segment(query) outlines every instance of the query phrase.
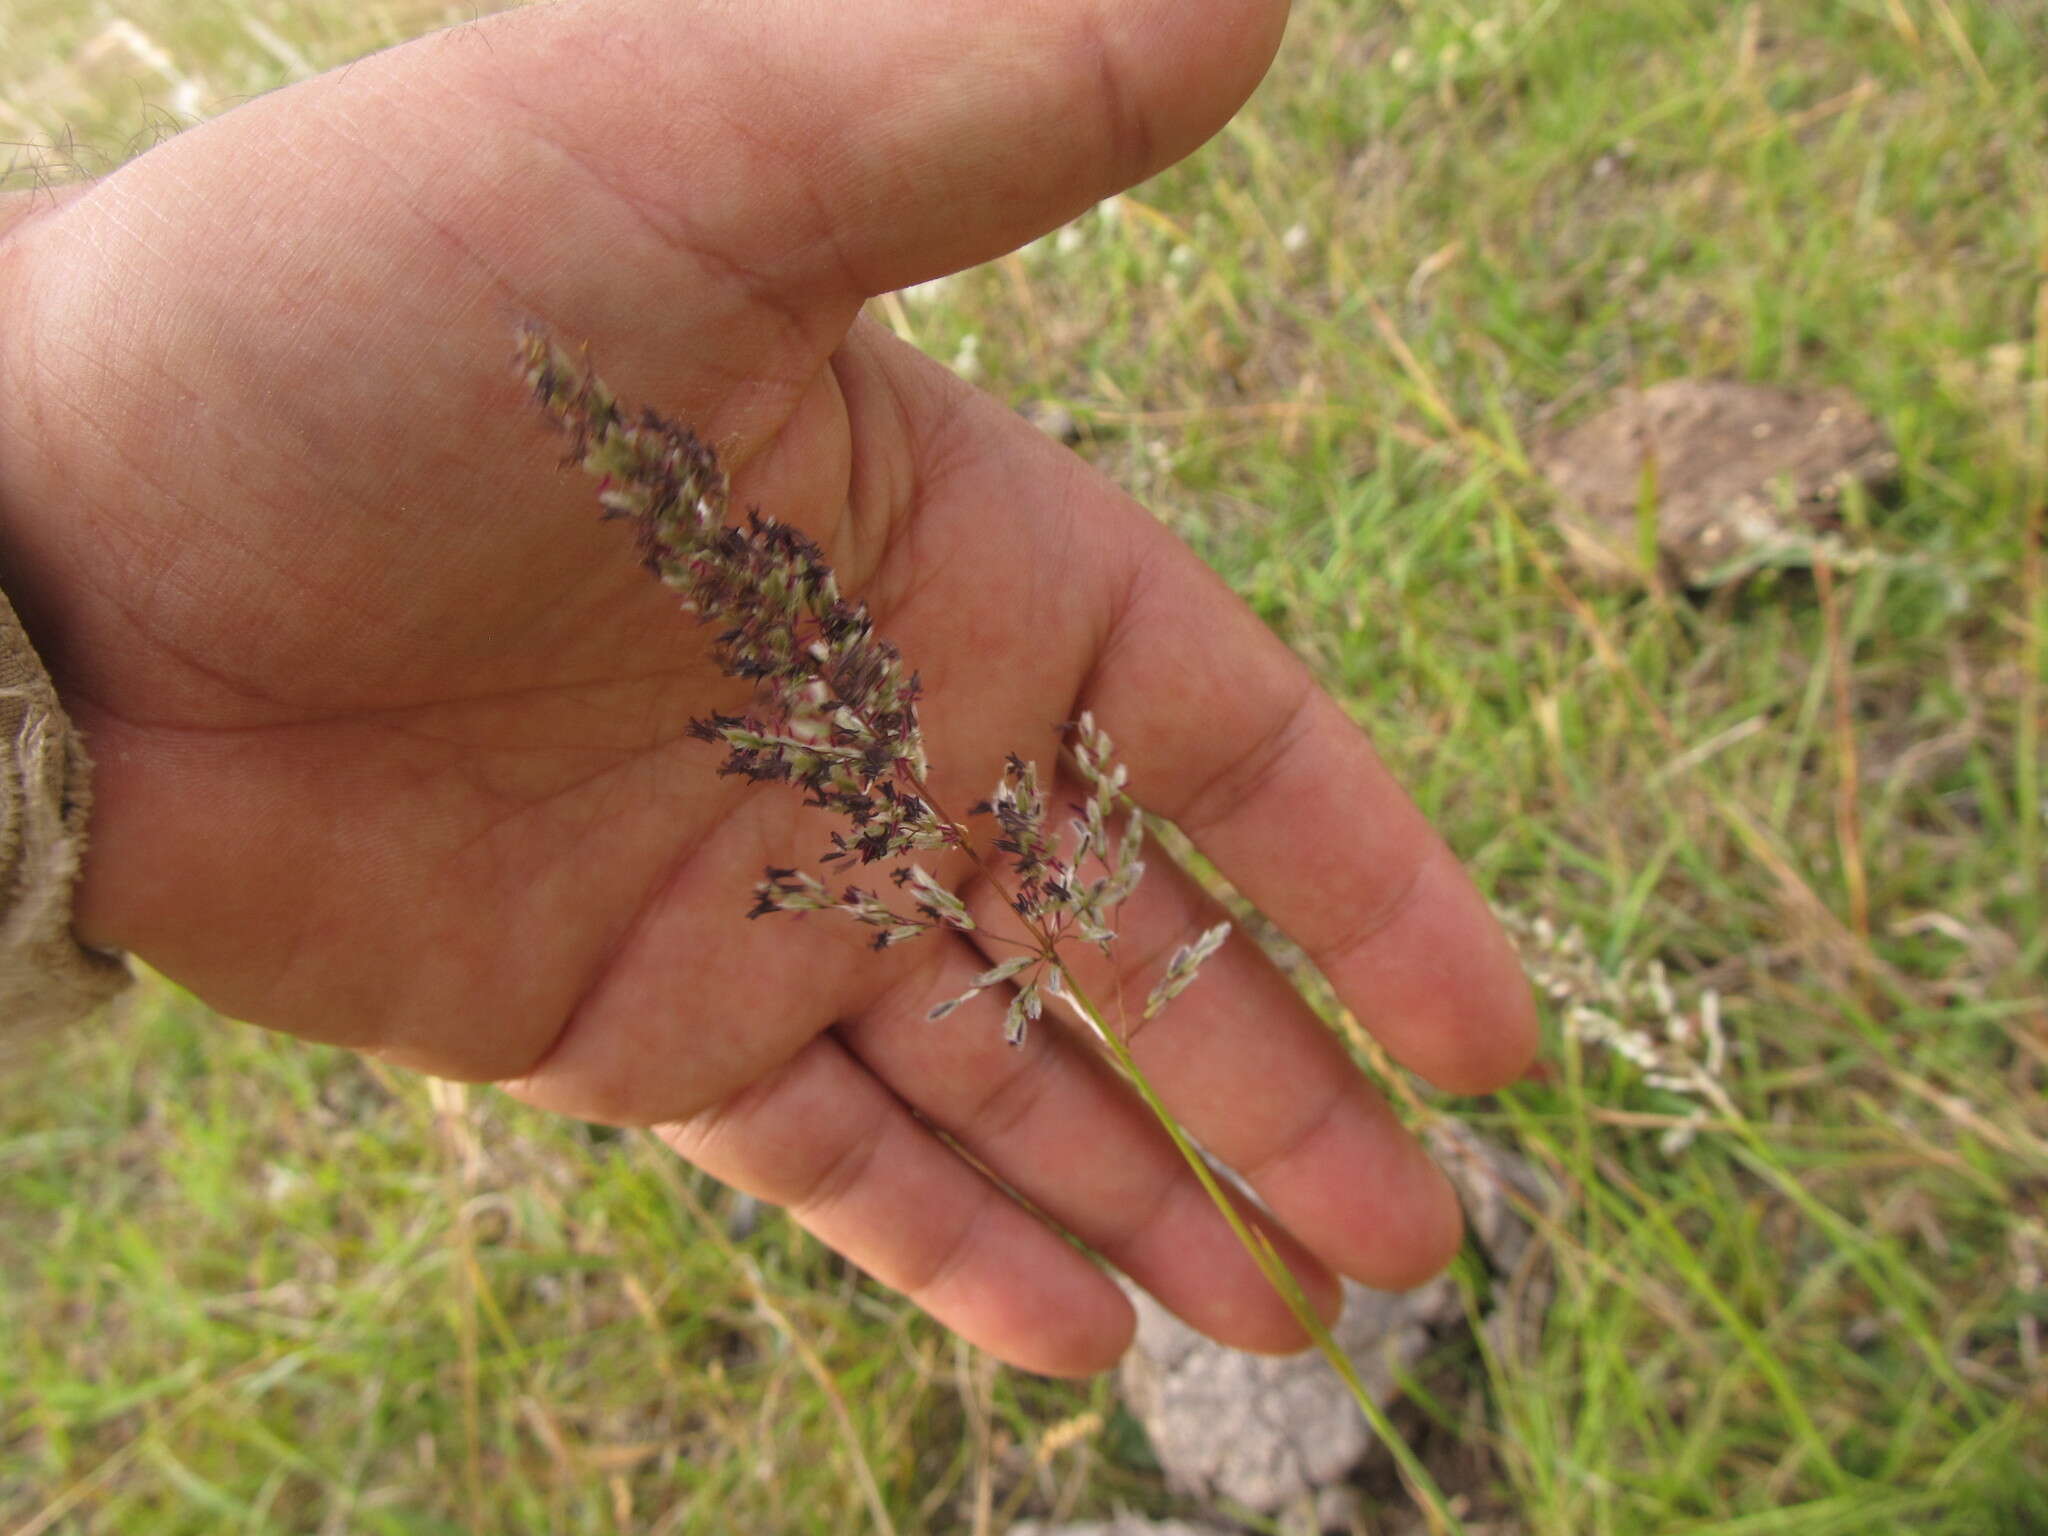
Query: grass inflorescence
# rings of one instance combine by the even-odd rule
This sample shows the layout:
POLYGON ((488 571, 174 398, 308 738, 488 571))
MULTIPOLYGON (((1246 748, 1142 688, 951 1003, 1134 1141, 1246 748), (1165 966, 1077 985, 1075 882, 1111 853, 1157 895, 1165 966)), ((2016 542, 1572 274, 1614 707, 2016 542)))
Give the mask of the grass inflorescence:
MULTIPOLYGON (((729 485, 714 453, 696 434, 649 411, 629 418, 598 376, 535 326, 522 331, 519 365, 540 406, 573 440, 572 458, 598 480, 605 514, 632 522, 643 563, 700 622, 720 627, 713 650, 722 670, 755 686, 755 710, 693 721, 692 736, 728 749, 721 772, 801 787, 806 805, 844 820, 819 862, 868 864, 957 850, 1000 892, 1022 926, 1021 952, 981 972, 966 991, 929 1010, 935 1023, 990 988, 1008 987, 1004 1038, 1018 1048, 1050 999, 1069 1006, 1162 1127, 1236 1237, 1380 1433, 1427 1512, 1447 1532, 1463 1531, 1428 1472, 1390 1423, 1270 1240, 1243 1218, 1208 1161, 1154 1088, 1128 1047, 1129 1020, 1094 1001, 1072 972, 1065 942, 1087 942, 1113 954, 1115 913, 1142 878, 1143 815, 1125 792, 1127 775, 1106 732, 1086 713, 1073 725, 1074 764, 1090 795, 1075 811, 1069 844, 1054 836, 1035 765, 1010 752, 993 795, 969 810, 995 823, 988 847, 938 806, 917 714, 918 682, 895 647, 876 635, 865 604, 845 597, 821 548, 804 533, 754 508, 741 524, 729 523, 729 485)), ((909 910, 855 884, 835 892, 808 871, 770 866, 757 889, 750 916, 834 910, 874 930, 877 950, 926 934, 973 931, 977 925, 959 896, 922 863, 898 862, 890 878, 909 898, 909 910)), ((1172 953, 1143 1007, 1149 1021, 1189 986, 1232 930, 1228 921, 1210 927, 1172 953)))

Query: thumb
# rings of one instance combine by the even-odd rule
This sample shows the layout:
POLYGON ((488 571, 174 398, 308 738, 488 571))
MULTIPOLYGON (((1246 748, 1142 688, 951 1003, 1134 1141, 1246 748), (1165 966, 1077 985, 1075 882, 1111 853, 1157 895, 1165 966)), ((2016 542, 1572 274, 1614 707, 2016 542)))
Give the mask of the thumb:
POLYGON ((584 0, 498 16, 478 25, 490 46, 462 51, 476 90, 522 107, 542 136, 605 179, 692 252, 709 252, 788 297, 860 298, 974 264, 1013 248, 1186 155, 1227 122, 1266 71, 1285 25, 1287 0, 761 0, 745 4, 664 0, 584 0))
MULTIPOLYGON (((1287 0, 557 0, 440 32, 260 100, 167 143, 79 201, 81 263, 48 298, 86 322, 163 285, 209 288, 217 303, 183 303, 178 316, 210 331, 189 377, 218 375, 253 318, 281 321, 293 341, 349 351, 406 337, 414 368, 429 367, 428 348, 467 357, 486 333, 496 347, 507 314, 542 314, 597 342, 639 337, 660 355, 687 329, 700 376, 654 370, 639 387, 681 405, 747 376, 772 382, 762 416, 777 415, 868 296, 991 259, 1184 156, 1227 121, 1263 75, 1285 27, 1287 0)), ((292 361, 270 346, 261 373, 276 380, 292 361)))

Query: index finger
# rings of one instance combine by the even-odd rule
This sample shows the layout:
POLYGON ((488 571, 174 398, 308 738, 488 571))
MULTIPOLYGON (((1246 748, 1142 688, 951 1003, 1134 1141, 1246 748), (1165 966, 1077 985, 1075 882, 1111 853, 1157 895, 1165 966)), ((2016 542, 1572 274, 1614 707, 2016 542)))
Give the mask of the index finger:
POLYGON ((1082 698, 1110 732, 1129 767, 1132 791, 1148 809, 1177 824, 1243 895, 1298 943, 1347 1005, 1400 1062, 1442 1087, 1469 1093, 1496 1089, 1520 1076, 1536 1052, 1534 1005, 1513 948, 1456 858, 1396 782, 1366 738, 1291 652, 1184 545, 1148 520, 1135 534, 1126 582, 1082 698))
POLYGON ((1481 1093, 1515 1080, 1532 1060, 1538 1039, 1534 1005, 1512 946, 1477 889, 1367 741, 1306 667, 1188 547, 1099 474, 879 329, 860 327, 843 372, 853 401, 884 392, 913 431, 923 508, 914 538, 899 537, 877 568, 878 610, 889 624, 913 618, 952 637, 930 660, 941 668, 948 652, 976 673, 1008 679, 1004 709, 971 717, 972 690, 952 689, 953 712, 968 740, 1024 719, 1041 723, 1091 710, 1114 741, 1138 803, 1178 825, 1244 896, 1300 945, 1347 1005, 1400 1062, 1447 1089, 1481 1093), (974 604, 965 623, 928 571, 953 568, 1000 574, 1002 599, 974 604))

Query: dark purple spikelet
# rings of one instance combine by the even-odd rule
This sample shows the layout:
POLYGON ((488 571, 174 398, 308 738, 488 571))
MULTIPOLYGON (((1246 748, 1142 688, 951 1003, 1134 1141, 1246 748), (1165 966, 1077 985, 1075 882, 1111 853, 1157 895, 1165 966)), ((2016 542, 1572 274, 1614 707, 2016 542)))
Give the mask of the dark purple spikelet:
POLYGON ((1010 905, 1054 943, 1070 932, 1107 950, 1115 935, 1108 920, 1141 880, 1142 817, 1124 790, 1124 770, 1112 762, 1109 740, 1087 712, 1068 727, 1075 770, 1091 791, 1085 803, 1072 807, 1071 838, 1063 853, 1047 825, 1049 808, 1040 791, 1036 767, 1011 753, 993 796, 972 806, 971 814, 990 816, 996 824, 995 848, 1005 854, 1016 878, 1010 905), (1111 838, 1109 821, 1119 814, 1127 819, 1121 837, 1111 838))
MULTIPOLYGON (((962 838, 916 790, 929 770, 916 708, 920 687, 893 645, 876 635, 866 604, 846 599, 821 548, 802 531, 751 509, 739 525, 728 524, 730 485, 714 450, 692 432, 650 411, 629 418, 600 379, 537 328, 520 334, 520 365, 540 406, 572 439, 571 460, 598 479, 604 516, 631 522, 642 561, 701 623, 716 628, 712 654, 724 671, 755 685, 754 707, 744 715, 715 714, 691 723, 690 735, 726 747, 722 773, 798 786, 809 805, 846 816, 857 832, 851 840, 835 837, 835 853, 869 863, 960 845, 962 838)), ((875 899, 817 901, 816 881, 784 872, 759 886, 754 912, 840 908, 883 929, 882 942, 889 943, 932 924, 892 914, 875 899)))

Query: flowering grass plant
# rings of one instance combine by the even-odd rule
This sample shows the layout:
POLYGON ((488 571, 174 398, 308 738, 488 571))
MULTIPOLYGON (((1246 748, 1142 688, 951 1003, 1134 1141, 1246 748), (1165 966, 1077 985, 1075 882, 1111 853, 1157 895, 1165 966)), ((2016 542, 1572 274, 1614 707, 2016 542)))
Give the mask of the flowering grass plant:
MULTIPOLYGON (((691 735, 726 749, 721 773, 800 789, 804 803, 843 820, 817 862, 831 877, 771 865, 755 888, 749 916, 832 910, 873 929, 878 950, 933 932, 978 932, 983 941, 1019 950, 977 974, 968 989, 929 1010, 937 1022, 986 989, 1010 987, 1004 1036, 1019 1049, 1051 1000, 1063 1003, 1083 1022, 1164 1130, 1246 1250, 1356 1399, 1441 1529, 1459 1529, 1427 1471, 1394 1431, 1267 1237, 1242 1216, 1212 1168, 1147 1080, 1127 1045, 1121 997, 1110 1015, 1081 988, 1062 949, 1075 941, 1112 951, 1116 911, 1143 879, 1144 822, 1107 734, 1086 711, 1067 728, 1069 754, 1087 799, 1070 809, 1065 840, 1055 835, 1036 765, 1010 753, 991 796, 969 807, 968 816, 991 824, 985 840, 944 811, 930 787, 931 770, 918 715, 920 681, 891 643, 877 635, 865 603, 847 598, 816 541, 756 509, 730 524, 730 483, 709 444, 650 410, 632 416, 587 365, 535 327, 521 332, 517 362, 540 407, 572 440, 568 459, 598 479, 603 514, 632 524, 642 562, 700 623, 718 628, 712 654, 725 673, 754 684, 752 708, 692 721, 691 735), (957 894, 916 856, 961 853, 1003 894, 1022 935, 983 931, 957 894), (891 894, 842 875, 886 863, 891 894)), ((1191 984, 1231 931, 1222 922, 1174 951, 1143 1006, 1148 1021, 1191 984)))
MULTIPOLYGON (((1011 753, 992 794, 967 812, 994 824, 989 844, 1007 871, 999 871, 966 825, 943 814, 928 785, 930 766, 917 711, 921 683, 892 644, 877 635, 865 604, 845 597, 819 545, 797 529, 752 510, 742 526, 728 525, 729 483, 713 451, 693 433, 650 412, 629 419, 605 384, 540 332, 522 336, 522 364, 541 406, 573 437, 572 459, 601 480, 599 499, 608 516, 632 522, 643 562, 702 624, 719 626, 713 654, 724 672, 755 684, 754 708, 692 721, 691 735, 727 749, 721 773, 799 788, 806 804, 844 818, 818 864, 858 868, 888 861, 897 899, 851 880, 835 888, 810 871, 770 866, 755 890, 751 915, 834 910, 874 929, 877 950, 938 930, 966 932, 978 927, 959 897, 914 856, 951 850, 963 852, 1003 890, 1029 937, 986 936, 1025 949, 980 974, 967 992, 936 1005, 930 1017, 941 1020, 984 989, 1012 983, 1005 1036, 1019 1046, 1049 997, 1077 1001, 1059 946, 1074 938, 1110 951, 1115 911, 1142 879, 1143 822, 1107 735, 1086 712, 1070 728, 1073 763, 1090 794, 1073 812, 1066 846, 1053 834, 1036 766, 1011 753)), ((1230 932, 1225 922, 1175 952, 1144 1007, 1148 1020, 1189 984, 1230 932)))

